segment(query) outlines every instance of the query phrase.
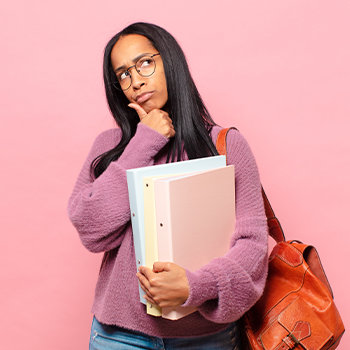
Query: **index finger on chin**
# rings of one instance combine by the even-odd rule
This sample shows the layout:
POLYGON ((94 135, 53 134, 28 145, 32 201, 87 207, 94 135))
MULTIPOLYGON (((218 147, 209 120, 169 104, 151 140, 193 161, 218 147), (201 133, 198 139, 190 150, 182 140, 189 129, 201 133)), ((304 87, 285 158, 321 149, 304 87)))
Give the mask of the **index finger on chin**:
POLYGON ((137 113, 141 121, 147 114, 146 111, 139 105, 135 103, 131 103, 127 105, 129 106, 129 107, 134 109, 137 113))

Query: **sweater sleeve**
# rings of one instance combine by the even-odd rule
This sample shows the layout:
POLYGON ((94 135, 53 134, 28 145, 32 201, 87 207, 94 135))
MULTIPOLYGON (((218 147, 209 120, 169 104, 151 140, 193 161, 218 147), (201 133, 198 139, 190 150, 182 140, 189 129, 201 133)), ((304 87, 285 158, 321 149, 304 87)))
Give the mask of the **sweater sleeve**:
POLYGON ((235 165, 236 207, 236 218, 235 231, 232 235, 230 249, 225 256, 215 259, 200 269, 193 272, 186 270, 186 272, 190 287, 189 297, 183 306, 195 306, 202 315, 209 320, 218 323, 225 323, 232 322, 240 318, 248 309, 252 307, 262 294, 267 276, 268 258, 268 231, 261 190, 261 185, 256 162, 249 146, 243 136, 235 130, 231 130, 227 137, 227 163, 235 165))
POLYGON ((142 124, 138 124, 137 131, 118 160, 111 163, 105 171, 96 180, 91 173, 90 167, 93 160, 101 154, 115 147, 119 142, 122 136, 119 128, 105 131, 97 137, 79 175, 68 204, 68 215, 79 234, 81 241, 87 249, 93 252, 101 252, 113 249, 120 245, 125 233, 125 228, 130 220, 130 212, 126 173, 127 169, 149 166, 154 164, 154 156, 167 144, 168 139, 152 129, 142 124))

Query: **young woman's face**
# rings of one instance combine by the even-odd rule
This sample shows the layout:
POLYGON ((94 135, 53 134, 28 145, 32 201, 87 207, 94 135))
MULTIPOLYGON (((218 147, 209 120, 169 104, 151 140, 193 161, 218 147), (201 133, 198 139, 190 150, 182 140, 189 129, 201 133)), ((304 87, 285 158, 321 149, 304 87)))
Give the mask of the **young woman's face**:
MULTIPOLYGON (((131 85, 124 93, 128 100, 139 105, 148 113, 154 109, 162 109, 168 100, 166 81, 162 59, 160 55, 153 56, 156 66, 154 73, 147 77, 141 76, 134 67, 128 71, 131 76, 131 85)), ((132 34, 120 38, 114 46, 111 53, 111 60, 114 71, 119 74, 121 71, 126 70, 135 64, 136 60, 143 56, 151 56, 158 53, 146 37, 140 35, 132 34)))

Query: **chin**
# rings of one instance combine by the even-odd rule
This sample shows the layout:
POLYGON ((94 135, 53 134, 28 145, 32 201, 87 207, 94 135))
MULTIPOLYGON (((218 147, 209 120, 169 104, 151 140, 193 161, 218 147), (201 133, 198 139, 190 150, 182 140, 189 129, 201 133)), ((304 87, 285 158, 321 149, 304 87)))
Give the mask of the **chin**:
POLYGON ((163 108, 158 106, 160 105, 151 101, 146 101, 145 103, 140 105, 144 110, 148 113, 155 109, 160 109, 163 108))
POLYGON ((148 106, 142 105, 141 106, 145 111, 147 114, 150 113, 154 108, 155 110, 154 106, 153 108, 148 106))

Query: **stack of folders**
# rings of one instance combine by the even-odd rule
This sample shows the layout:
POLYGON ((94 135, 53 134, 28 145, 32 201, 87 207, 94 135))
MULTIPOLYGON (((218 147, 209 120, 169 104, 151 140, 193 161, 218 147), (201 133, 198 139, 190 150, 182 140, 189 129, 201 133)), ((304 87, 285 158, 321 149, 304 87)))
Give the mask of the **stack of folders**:
MULTIPOLYGON (((127 175, 137 269, 141 265, 152 268, 155 261, 173 262, 192 271, 197 270, 214 258, 225 255, 229 250, 230 238, 234 230, 235 220, 235 191, 234 166, 226 166, 226 159, 223 155, 199 159, 128 170, 127 175)), ((162 308, 147 302, 143 297, 144 293, 140 287, 140 301, 147 305, 147 313, 154 316, 160 316, 170 319, 179 319, 197 310, 191 307, 162 308)))

